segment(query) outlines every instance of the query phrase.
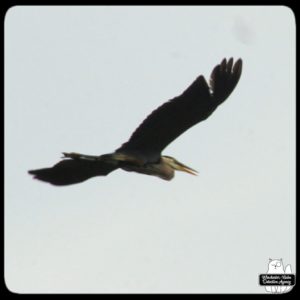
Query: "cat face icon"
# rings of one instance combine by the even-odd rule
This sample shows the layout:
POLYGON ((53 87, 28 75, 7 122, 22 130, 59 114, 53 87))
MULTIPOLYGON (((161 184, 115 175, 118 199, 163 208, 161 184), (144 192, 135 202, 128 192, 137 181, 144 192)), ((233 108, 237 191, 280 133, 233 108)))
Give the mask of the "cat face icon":
POLYGON ((271 259, 270 257, 269 262, 268 269, 267 273, 272 273, 274 274, 279 273, 283 274, 285 273, 283 265, 283 263, 282 259, 271 259))

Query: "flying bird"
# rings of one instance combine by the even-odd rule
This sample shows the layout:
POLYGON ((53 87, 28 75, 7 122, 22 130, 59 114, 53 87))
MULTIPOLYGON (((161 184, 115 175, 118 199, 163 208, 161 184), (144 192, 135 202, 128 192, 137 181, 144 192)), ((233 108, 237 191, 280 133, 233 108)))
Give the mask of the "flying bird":
POLYGON ((220 104, 224 102, 234 89, 238 82, 242 71, 242 60, 238 59, 234 64, 232 57, 228 60, 224 59, 214 68, 208 82, 207 82, 202 74, 180 95, 170 100, 159 107, 151 113, 133 133, 127 142, 123 143, 115 152, 98 156, 80 154, 72 152, 70 153, 63 152, 63 159, 52 167, 28 171, 35 178, 52 184, 61 186, 79 183, 96 176, 105 176, 119 168, 128 171, 133 171, 139 173, 156 176, 165 180, 171 180, 174 176, 175 170, 182 171, 195 175, 198 172, 169 156, 161 155, 161 152, 173 141, 184 132, 196 124, 208 118, 216 109, 220 104))

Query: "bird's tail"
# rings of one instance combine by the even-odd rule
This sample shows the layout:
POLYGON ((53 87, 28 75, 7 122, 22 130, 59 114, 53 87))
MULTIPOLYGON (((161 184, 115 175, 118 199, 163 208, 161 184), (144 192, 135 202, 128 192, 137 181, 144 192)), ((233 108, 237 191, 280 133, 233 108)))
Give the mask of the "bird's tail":
POLYGON ((118 168, 118 162, 110 159, 110 153, 102 156, 96 156, 86 155, 75 153, 63 153, 65 159, 59 162, 52 167, 28 171, 29 174, 34 175, 34 178, 38 179, 42 181, 48 182, 54 185, 67 185, 79 183, 93 177, 98 176, 103 176, 107 175, 114 170, 118 168))

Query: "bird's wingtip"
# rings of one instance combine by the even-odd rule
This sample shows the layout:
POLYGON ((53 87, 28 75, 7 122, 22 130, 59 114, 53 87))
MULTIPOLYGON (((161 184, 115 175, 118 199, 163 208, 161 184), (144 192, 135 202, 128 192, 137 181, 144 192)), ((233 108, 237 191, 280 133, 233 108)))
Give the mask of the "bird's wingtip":
POLYGON ((241 58, 239 58, 235 63, 233 68, 233 72, 237 73, 241 73, 243 62, 241 58))

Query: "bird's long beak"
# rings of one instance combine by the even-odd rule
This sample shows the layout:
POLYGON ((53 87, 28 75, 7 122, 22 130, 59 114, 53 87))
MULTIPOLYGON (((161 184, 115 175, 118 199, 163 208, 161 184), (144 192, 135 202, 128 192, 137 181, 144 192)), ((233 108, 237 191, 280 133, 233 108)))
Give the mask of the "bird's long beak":
POLYGON ((181 163, 180 164, 177 160, 176 164, 177 163, 176 169, 180 171, 183 171, 193 175, 198 175, 198 172, 195 170, 181 163))

